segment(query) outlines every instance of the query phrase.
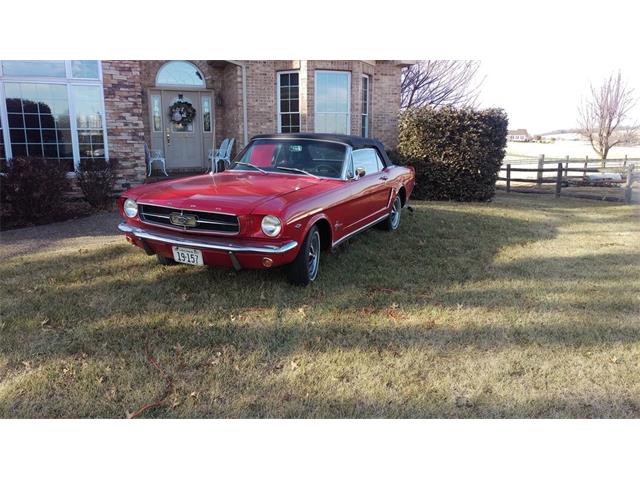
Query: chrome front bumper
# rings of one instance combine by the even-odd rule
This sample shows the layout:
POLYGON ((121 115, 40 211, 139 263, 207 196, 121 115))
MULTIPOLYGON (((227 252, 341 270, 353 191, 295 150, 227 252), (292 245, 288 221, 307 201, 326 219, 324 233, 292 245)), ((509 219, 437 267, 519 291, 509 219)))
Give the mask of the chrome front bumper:
POLYGON ((200 240, 196 240, 179 236, 152 232, 136 227, 131 226, 125 223, 120 223, 118 227, 120 231, 134 236, 141 239, 168 243, 172 245, 193 248, 219 250, 226 252, 243 253, 280 254, 290 251, 299 245, 296 241, 289 241, 281 245, 271 245, 267 244, 253 245, 245 245, 237 243, 220 241, 200 240))

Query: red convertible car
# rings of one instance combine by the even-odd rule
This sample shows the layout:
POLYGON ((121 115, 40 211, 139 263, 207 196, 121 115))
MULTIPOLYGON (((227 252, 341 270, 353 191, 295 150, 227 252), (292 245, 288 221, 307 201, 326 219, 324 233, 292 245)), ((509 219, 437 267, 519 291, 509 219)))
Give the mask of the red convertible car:
POLYGON ((321 250, 332 249, 352 236, 376 224, 387 230, 396 230, 400 223, 401 210, 407 203, 415 183, 415 173, 412 168, 392 165, 380 141, 362 137, 318 134, 256 135, 238 155, 231 168, 217 174, 206 174, 132 188, 120 196, 119 207, 125 221, 118 226, 129 242, 141 248, 149 255, 155 254, 162 265, 178 262, 196 265, 218 265, 236 268, 266 268, 287 264, 289 282, 305 286, 317 277, 321 250))

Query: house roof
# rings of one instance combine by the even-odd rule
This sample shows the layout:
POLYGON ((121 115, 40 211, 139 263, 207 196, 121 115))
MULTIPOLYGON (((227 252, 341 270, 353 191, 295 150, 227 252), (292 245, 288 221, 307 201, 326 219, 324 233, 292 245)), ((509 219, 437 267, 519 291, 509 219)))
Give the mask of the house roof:
POLYGON ((508 135, 518 135, 529 136, 528 131, 525 129, 518 129, 514 130, 510 130, 508 131, 508 135))

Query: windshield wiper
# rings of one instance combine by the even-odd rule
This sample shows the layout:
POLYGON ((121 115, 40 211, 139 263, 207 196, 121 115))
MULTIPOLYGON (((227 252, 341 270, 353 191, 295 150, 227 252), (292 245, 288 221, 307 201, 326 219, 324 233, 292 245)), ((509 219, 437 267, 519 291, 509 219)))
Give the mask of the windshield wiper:
POLYGON ((301 169, 286 167, 276 166, 275 168, 277 169, 289 171, 296 172, 308 175, 313 177, 314 178, 319 178, 319 177, 311 173, 301 169))
POLYGON ((253 168, 264 174, 268 174, 269 173, 255 165, 248 163, 234 162, 233 161, 234 165, 248 166, 253 168))

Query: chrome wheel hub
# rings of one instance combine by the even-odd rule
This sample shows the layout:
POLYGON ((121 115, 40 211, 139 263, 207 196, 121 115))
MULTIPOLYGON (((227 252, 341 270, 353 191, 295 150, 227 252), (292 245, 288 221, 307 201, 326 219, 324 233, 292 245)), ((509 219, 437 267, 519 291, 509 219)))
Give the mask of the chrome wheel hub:
POLYGON ((393 203, 392 209, 390 214, 391 218, 391 225, 394 230, 398 227, 400 221, 400 217, 401 203, 399 198, 396 198, 393 203))
POLYGON ((319 261, 320 253, 320 235, 316 230, 313 234, 310 240, 309 246, 308 261, 308 271, 310 280, 314 280, 317 274, 318 270, 319 261))

